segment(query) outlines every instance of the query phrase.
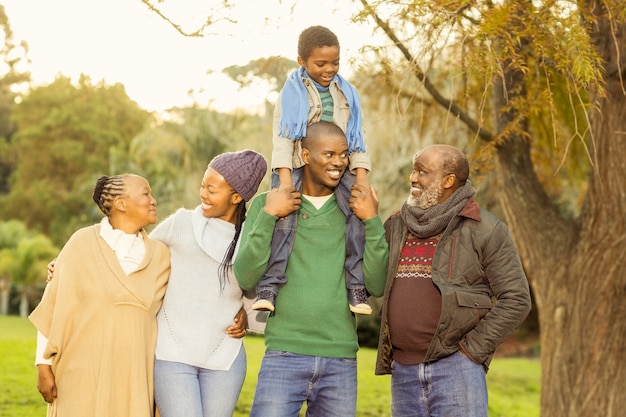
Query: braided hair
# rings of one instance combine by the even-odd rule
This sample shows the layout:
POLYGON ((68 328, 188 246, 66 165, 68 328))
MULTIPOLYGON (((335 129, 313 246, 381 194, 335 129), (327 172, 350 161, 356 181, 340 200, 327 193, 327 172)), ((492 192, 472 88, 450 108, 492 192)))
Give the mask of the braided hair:
POLYGON ((124 194, 126 190, 125 179, 131 174, 121 174, 123 175, 107 176, 103 176, 99 177, 94 188, 92 196, 93 200, 104 214, 108 217, 110 217, 114 200, 124 194))

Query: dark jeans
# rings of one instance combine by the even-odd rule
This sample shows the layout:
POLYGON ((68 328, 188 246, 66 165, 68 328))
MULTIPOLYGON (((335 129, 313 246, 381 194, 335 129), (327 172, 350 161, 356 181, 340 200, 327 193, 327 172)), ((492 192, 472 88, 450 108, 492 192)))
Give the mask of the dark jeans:
MULTIPOLYGON (((347 169, 335 190, 337 204, 346 217, 346 258, 345 262, 346 288, 351 289, 365 288, 362 262, 365 245, 365 228, 363 223, 352 211, 349 207, 349 201, 351 193, 351 187, 357 178, 347 169)), ((267 269, 264 276, 257 286, 257 292, 268 290, 277 295, 279 285, 284 285, 287 281, 286 271, 288 260, 294 244, 298 213, 297 211, 284 218, 279 219, 276 223, 271 244, 271 252, 267 269)), ((302 184, 302 178, 301 169, 293 169, 292 174, 293 185, 296 189, 301 190, 302 184)), ((273 173, 271 187, 276 189, 279 185, 278 174, 273 173)))

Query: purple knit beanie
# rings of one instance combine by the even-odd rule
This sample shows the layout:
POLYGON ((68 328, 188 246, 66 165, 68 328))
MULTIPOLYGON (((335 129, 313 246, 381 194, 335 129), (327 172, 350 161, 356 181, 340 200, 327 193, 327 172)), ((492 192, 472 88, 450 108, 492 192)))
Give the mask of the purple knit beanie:
POLYGON ((249 201, 256 193, 260 184, 266 173, 267 169, 267 165, 266 161, 262 155, 252 150, 244 150, 236 152, 229 152, 218 155, 212 159, 208 166, 219 172, 236 192, 241 195, 244 201, 249 201))

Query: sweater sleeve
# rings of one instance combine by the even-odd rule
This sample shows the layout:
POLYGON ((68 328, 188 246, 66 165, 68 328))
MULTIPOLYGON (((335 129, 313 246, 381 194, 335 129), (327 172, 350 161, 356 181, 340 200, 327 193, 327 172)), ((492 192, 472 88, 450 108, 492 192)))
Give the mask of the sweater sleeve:
POLYGON ((363 262, 363 268, 366 288, 371 295, 378 297, 383 295, 387 274, 389 252, 382 221, 380 215, 364 221, 365 227, 365 248, 363 262))
POLYGON ((149 237, 164 243, 169 246, 171 244, 172 234, 172 228, 173 230, 175 216, 177 212, 175 212, 161 222, 150 232, 149 237))
POLYGON ((371 164, 369 156, 367 152, 352 152, 349 156, 349 162, 350 160, 349 169, 353 174, 357 168, 363 168, 367 170, 367 171, 371 171, 371 164))
POLYGON ((254 288, 261 279, 267 268, 270 252, 270 246, 277 217, 268 214, 263 208, 265 204, 266 196, 266 192, 256 197, 253 201, 248 211, 241 238, 239 250, 233 266, 234 272, 239 284, 243 289, 248 290, 254 288))
POLYGON ((36 349, 35 365, 44 364, 48 365, 52 365, 52 358, 45 358, 44 353, 48 342, 48 338, 39 331, 37 332, 36 349))

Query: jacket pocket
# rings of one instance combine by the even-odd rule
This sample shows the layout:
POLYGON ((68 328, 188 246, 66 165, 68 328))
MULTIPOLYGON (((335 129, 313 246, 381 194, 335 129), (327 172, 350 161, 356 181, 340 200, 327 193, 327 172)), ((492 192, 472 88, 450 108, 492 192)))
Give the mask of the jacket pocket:
POLYGON ((485 309, 490 310, 493 305, 491 298, 487 294, 469 292, 465 291, 456 290, 457 303, 459 307, 478 309, 485 309))
POLYGON ((456 315, 459 319, 458 326, 460 339, 477 325, 480 320, 489 312, 493 305, 490 296, 483 294, 456 290, 456 294, 458 310, 456 315))
POLYGON ((454 290, 454 302, 451 298, 451 310, 448 316, 449 322, 448 330, 443 338, 443 345, 449 348, 456 347, 461 340, 466 336, 491 309, 493 305, 491 298, 485 294, 460 290, 454 290))

